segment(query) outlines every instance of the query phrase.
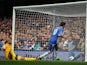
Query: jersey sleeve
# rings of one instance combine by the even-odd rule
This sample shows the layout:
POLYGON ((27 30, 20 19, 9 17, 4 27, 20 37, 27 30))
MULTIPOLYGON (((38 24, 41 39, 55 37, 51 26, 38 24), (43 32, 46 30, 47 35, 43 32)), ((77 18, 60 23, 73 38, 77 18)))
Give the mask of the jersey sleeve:
POLYGON ((63 34, 63 29, 58 29, 58 34, 63 34))

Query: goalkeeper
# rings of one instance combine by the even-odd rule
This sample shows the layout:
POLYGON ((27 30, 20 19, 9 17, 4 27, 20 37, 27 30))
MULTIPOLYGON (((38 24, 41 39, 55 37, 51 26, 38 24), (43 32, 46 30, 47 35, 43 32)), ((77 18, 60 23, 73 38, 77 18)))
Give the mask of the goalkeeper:
POLYGON ((33 61, 38 59, 36 58, 32 58, 24 57, 16 55, 12 49, 11 43, 11 39, 9 38, 7 38, 6 41, 1 49, 3 49, 5 56, 7 60, 26 60, 33 61))

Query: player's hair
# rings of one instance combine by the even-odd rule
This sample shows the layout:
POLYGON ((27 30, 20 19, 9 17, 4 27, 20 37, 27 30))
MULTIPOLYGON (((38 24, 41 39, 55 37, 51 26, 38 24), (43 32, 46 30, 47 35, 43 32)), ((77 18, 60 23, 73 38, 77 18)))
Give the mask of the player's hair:
POLYGON ((61 26, 65 26, 66 23, 65 22, 61 22, 60 25, 61 26))

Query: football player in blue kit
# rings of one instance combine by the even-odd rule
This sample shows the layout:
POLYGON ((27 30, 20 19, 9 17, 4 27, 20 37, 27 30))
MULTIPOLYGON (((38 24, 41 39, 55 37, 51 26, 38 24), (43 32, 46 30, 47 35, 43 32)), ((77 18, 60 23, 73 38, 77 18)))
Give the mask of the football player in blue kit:
POLYGON ((64 35, 63 32, 64 28, 66 23, 65 22, 61 22, 59 26, 54 28, 51 33, 51 36, 48 41, 49 43, 49 45, 48 50, 50 51, 43 53, 45 54, 40 55, 36 58, 40 59, 44 58, 43 57, 48 55, 49 54, 53 52, 53 50, 56 50, 56 59, 59 60, 57 53, 58 55, 58 50, 57 52, 58 49, 57 40, 59 37, 66 38, 67 36, 68 35, 64 35))

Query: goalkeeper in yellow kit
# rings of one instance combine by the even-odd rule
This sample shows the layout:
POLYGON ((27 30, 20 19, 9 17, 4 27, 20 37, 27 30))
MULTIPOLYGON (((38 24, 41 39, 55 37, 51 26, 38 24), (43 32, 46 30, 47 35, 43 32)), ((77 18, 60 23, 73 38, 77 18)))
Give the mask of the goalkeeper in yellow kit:
POLYGON ((7 38, 5 43, 4 44, 2 48, 4 51, 5 56, 7 60, 26 60, 33 61, 38 59, 36 58, 32 58, 24 57, 16 55, 12 49, 11 43, 11 39, 9 38, 7 38))

